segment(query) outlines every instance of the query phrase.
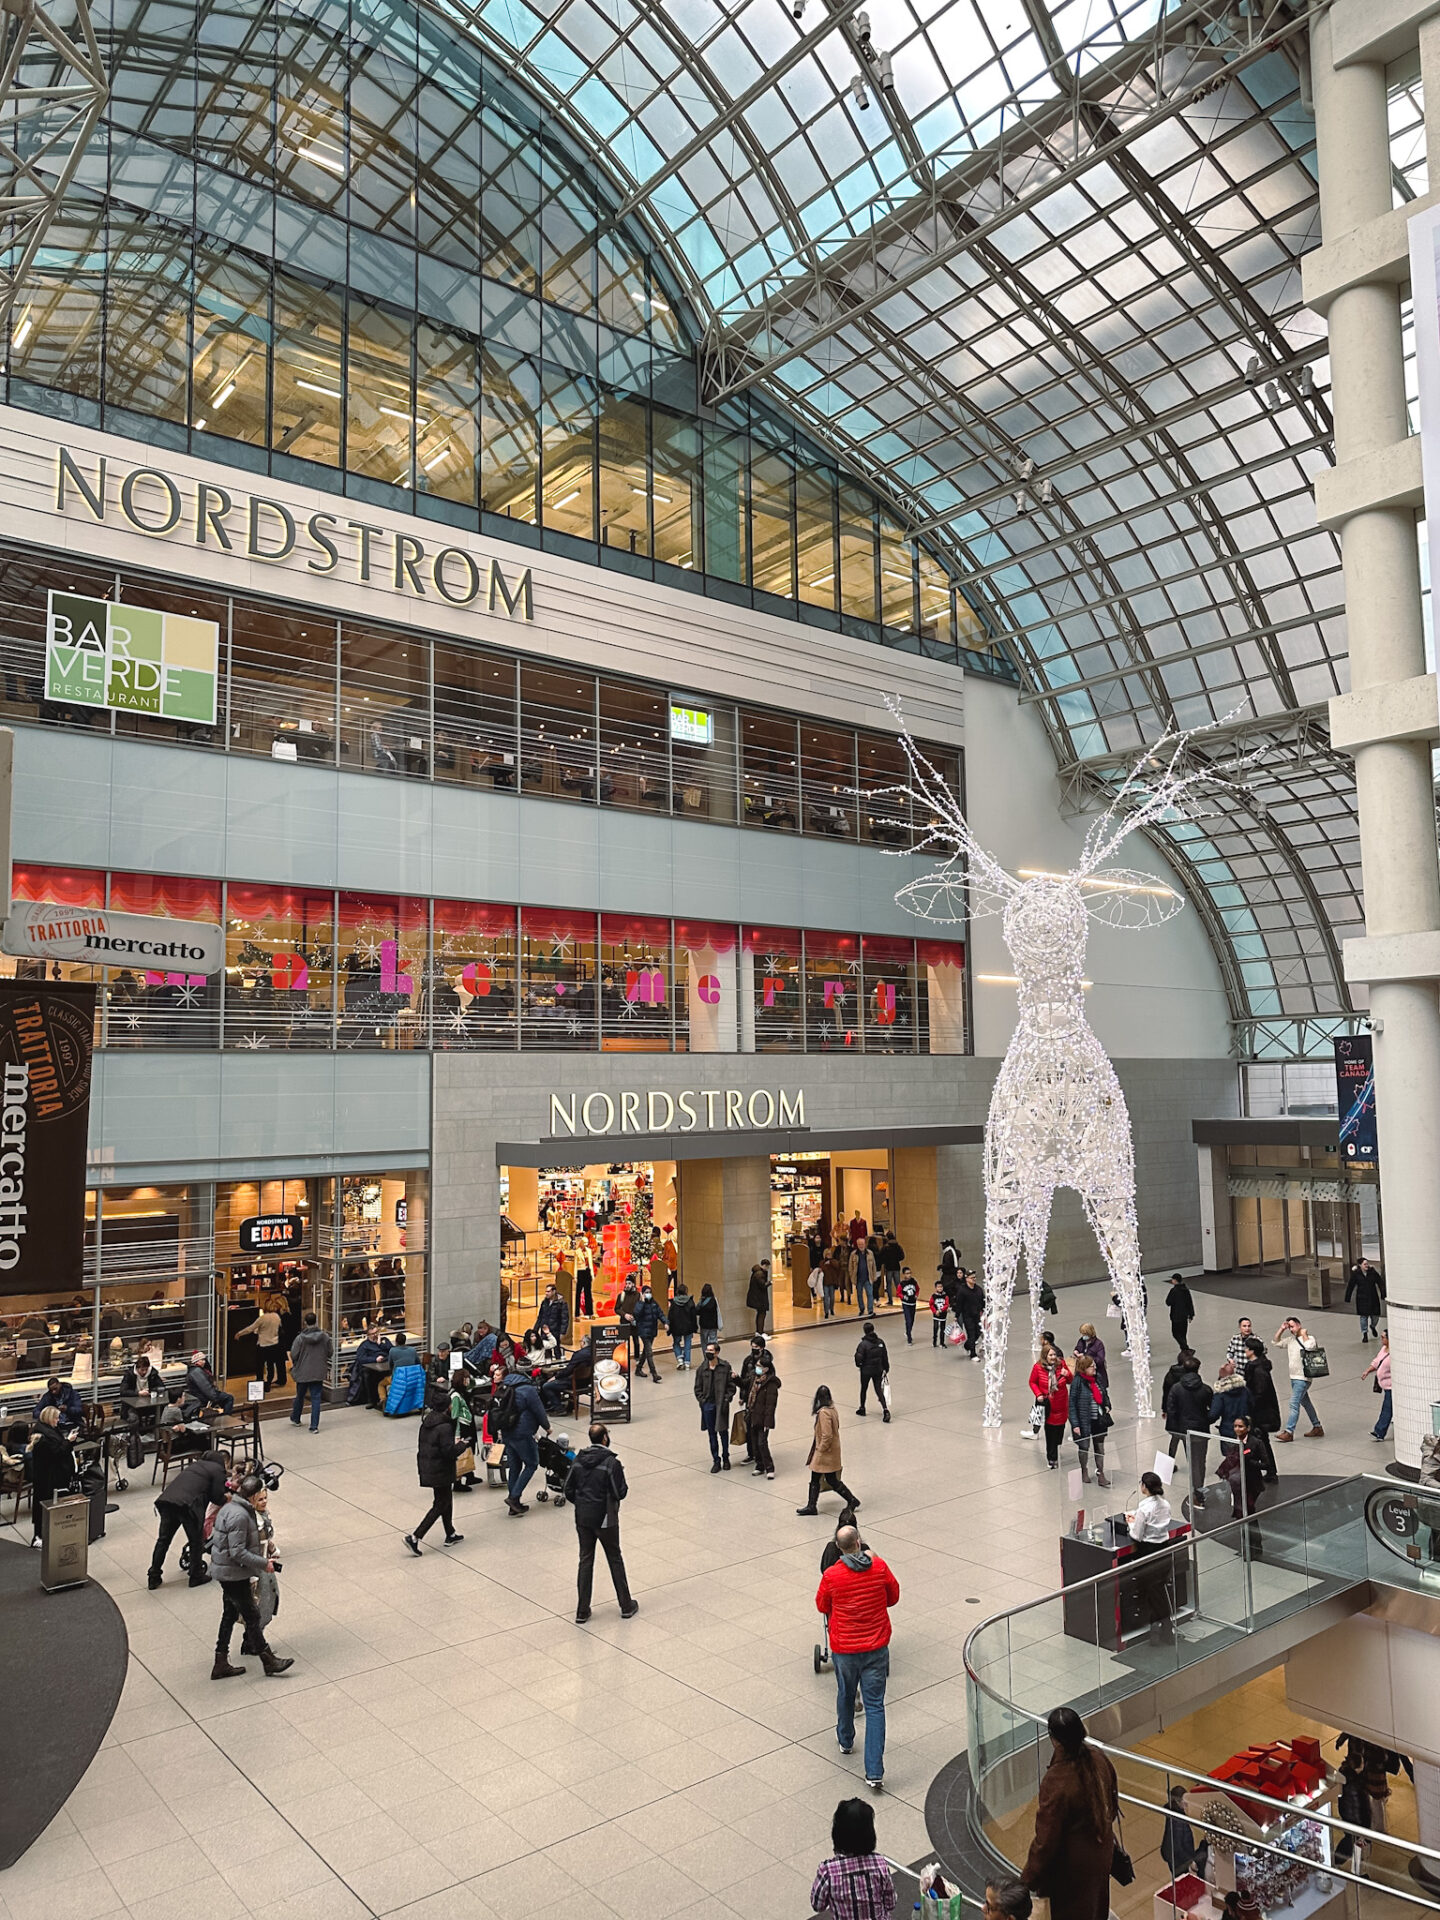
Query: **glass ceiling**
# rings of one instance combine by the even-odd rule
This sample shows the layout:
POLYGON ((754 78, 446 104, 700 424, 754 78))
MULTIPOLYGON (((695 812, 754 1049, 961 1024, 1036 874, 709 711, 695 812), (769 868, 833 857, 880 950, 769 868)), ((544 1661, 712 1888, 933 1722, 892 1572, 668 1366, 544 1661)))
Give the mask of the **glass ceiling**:
MULTIPOLYGON (((1303 5, 1277 0, 1009 0, 563 0, 432 0, 475 32, 568 121, 612 170, 625 204, 676 266, 703 331, 702 372, 711 404, 758 386, 887 493, 909 526, 937 539, 1015 657, 1054 743, 1064 791, 1079 806, 1104 793, 1119 764, 1167 726, 1220 725, 1196 750, 1221 755, 1231 734, 1263 748, 1246 798, 1168 836, 1168 849, 1195 886, 1223 967, 1242 1051, 1291 1052, 1319 1046, 1355 1012, 1339 966, 1340 941, 1361 929, 1352 767, 1328 748, 1324 703, 1348 685, 1339 547, 1314 525, 1312 480, 1332 455, 1323 323, 1301 305, 1300 256, 1319 240, 1303 5)), ((1396 86, 1397 199, 1425 183, 1417 74, 1396 86)))

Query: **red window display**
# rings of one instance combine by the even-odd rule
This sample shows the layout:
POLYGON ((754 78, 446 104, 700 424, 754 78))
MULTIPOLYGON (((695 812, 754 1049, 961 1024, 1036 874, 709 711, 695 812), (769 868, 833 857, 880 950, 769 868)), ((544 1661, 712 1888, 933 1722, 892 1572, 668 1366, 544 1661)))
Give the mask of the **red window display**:
POLYGON ((337 951, 338 1044, 345 1048, 407 1050, 426 1045, 422 999, 428 962, 428 901, 418 898, 340 892, 337 951))
POLYGON ((803 1051, 804 1040, 803 974, 801 936, 798 929, 748 926, 743 929, 742 962, 740 992, 742 1028, 741 1049, 803 1051))
MULTIPOLYGON (((162 969, 111 969, 106 988, 106 1046, 115 1047, 211 1048, 218 1043, 222 989, 221 976, 162 969)), ((184 876, 162 876, 116 873, 111 875, 109 904, 111 911, 220 925, 222 916, 220 882, 184 876)))
POLYGON ((668 918, 606 914, 601 917, 599 969, 603 1051, 669 1051, 672 1032, 673 974, 671 951, 671 924, 668 918))
POLYGON ((859 935, 806 931, 805 942, 806 1051, 859 1050, 861 1043, 861 963, 859 935))
POLYGON ((528 908, 521 911, 522 1046, 543 1050, 583 1050, 595 1047, 597 1039, 597 927, 595 914, 528 908))
POLYGON ((104 871, 18 863, 13 868, 12 899, 30 902, 47 902, 74 907, 105 907, 105 876, 104 871))
POLYGON ((915 995, 915 953, 913 940, 904 937, 864 935, 862 939, 862 978, 864 1047, 867 1052, 914 1052, 916 1044, 915 995))
POLYGON ((920 1021, 919 1050, 935 1054, 957 1054, 966 1050, 965 973, 966 948, 962 941, 922 940, 917 943, 917 993, 920 1021))
POLYGON ((330 891, 233 883, 227 887, 224 1045, 242 1051, 327 1048, 332 1044, 333 942, 333 897, 330 891))
POLYGON ((440 1050, 507 1050, 516 1046, 517 964, 517 909, 512 906, 438 900, 434 903, 432 976, 429 996, 433 1045, 440 1050))

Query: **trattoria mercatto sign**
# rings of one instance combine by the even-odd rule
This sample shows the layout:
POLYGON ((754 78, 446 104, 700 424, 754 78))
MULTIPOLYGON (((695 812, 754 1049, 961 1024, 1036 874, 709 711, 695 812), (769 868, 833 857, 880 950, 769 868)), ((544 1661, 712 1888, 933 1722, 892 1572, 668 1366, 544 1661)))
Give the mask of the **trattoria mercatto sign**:
POLYGON ((807 1127, 804 1090, 761 1089, 747 1093, 738 1089, 621 1091, 614 1095, 603 1091, 549 1096, 550 1136, 554 1138, 622 1134, 680 1133, 807 1127))
POLYGON ((534 620, 532 575, 529 567, 508 579, 498 562, 436 537, 422 537, 336 511, 304 512, 276 499, 207 480, 175 476, 156 466, 120 466, 112 457, 77 452, 63 446, 56 449, 55 502, 57 510, 96 523, 125 525, 142 534, 321 576, 347 576, 376 589, 528 621, 534 620))

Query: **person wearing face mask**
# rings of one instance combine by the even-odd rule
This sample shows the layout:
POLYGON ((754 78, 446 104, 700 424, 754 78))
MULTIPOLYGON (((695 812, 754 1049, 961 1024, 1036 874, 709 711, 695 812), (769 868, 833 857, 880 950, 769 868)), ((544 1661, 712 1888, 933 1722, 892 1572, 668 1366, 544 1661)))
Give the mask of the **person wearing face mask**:
MULTIPOLYGON (((757 1366, 767 1350, 765 1337, 758 1333, 751 1336, 749 1347, 740 1369, 738 1377, 738 1388, 739 1404, 742 1409, 748 1409, 750 1393, 754 1383, 757 1366)), ((745 1449, 745 1458, 747 1463, 754 1465, 753 1436, 748 1432, 748 1419, 745 1449)))
POLYGON ((651 1283, 647 1280, 643 1287, 635 1313, 635 1329, 641 1343, 641 1349, 635 1372, 637 1378, 642 1377, 647 1364, 652 1381, 658 1383, 660 1379, 654 1360, 653 1345, 661 1327, 668 1326, 666 1315, 654 1295, 651 1283))
POLYGON ((757 1359, 746 1404, 747 1441, 754 1461, 753 1475, 775 1479, 775 1468, 770 1446, 770 1434, 775 1426, 780 1381, 769 1353, 763 1349, 757 1359))

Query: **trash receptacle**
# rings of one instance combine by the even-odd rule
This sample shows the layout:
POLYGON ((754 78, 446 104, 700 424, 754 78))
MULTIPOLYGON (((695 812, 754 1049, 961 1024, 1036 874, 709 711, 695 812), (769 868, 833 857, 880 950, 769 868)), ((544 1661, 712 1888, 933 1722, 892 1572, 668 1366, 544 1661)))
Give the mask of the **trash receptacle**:
POLYGON ((64 1495, 42 1505, 41 1585, 48 1592, 86 1583, 88 1576, 88 1549, 91 1502, 85 1494, 64 1495))

